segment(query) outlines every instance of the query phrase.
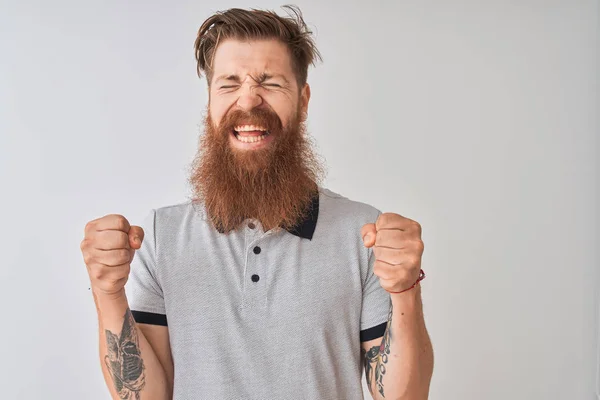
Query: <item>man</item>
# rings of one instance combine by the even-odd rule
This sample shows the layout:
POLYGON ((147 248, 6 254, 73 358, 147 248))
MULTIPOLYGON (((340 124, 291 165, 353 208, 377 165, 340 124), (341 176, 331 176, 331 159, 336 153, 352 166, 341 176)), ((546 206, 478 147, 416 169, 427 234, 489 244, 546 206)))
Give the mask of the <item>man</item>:
POLYGON ((133 226, 121 215, 109 215, 87 223, 81 247, 90 276, 100 325, 100 357, 103 374, 114 399, 362 399, 362 364, 374 399, 427 399, 433 366, 432 348, 423 319, 419 281, 424 277, 420 268, 423 249, 419 224, 398 214, 382 213, 368 205, 350 200, 320 186, 323 168, 312 150, 304 128, 311 91, 307 82, 307 68, 320 57, 298 9, 292 7, 293 15, 282 17, 268 11, 232 9, 212 15, 200 28, 195 46, 199 74, 206 73, 209 93, 204 135, 190 174, 194 195, 189 202, 152 210, 142 227, 133 226))

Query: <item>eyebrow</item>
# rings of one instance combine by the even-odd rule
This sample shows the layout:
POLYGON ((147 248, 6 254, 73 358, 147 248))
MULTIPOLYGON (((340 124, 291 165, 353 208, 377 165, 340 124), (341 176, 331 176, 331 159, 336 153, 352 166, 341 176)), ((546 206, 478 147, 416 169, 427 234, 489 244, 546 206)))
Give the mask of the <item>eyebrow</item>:
MULTIPOLYGON (((288 80, 286 79, 284 75, 280 74, 268 74, 263 72, 257 77, 255 79, 259 84, 267 80, 275 78, 279 78, 283 80, 287 84, 289 84, 288 80)), ((215 83, 221 80, 232 81, 237 83, 241 83, 241 79, 238 75, 232 74, 225 74, 218 77, 215 81, 215 83)))

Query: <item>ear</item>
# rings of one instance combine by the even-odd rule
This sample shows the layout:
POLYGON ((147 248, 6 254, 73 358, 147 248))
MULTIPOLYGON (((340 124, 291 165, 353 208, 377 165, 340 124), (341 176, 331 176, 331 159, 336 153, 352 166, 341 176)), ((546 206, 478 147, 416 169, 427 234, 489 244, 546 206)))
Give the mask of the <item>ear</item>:
POLYGON ((303 116, 306 116, 308 112, 308 106, 311 94, 310 90, 310 86, 307 82, 302 89, 300 95, 301 108, 301 112, 303 116))

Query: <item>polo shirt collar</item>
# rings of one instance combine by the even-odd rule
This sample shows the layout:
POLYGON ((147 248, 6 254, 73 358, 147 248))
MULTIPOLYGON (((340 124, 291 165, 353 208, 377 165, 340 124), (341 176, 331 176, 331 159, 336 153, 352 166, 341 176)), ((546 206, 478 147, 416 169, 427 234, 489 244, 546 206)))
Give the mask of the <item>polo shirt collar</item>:
POLYGON ((298 223, 293 227, 289 229, 287 229, 289 233, 291 233, 301 238, 312 240, 313 235, 316 228, 319 210, 319 193, 317 192, 313 197, 309 206, 309 208, 303 220, 298 223))
MULTIPOLYGON (((312 240, 313 235, 316 228, 319 210, 319 192, 316 192, 312 199, 308 209, 302 221, 300 221, 293 227, 286 229, 288 232, 301 238, 312 240)), ((217 228, 220 233, 224 233, 223 229, 217 228)))

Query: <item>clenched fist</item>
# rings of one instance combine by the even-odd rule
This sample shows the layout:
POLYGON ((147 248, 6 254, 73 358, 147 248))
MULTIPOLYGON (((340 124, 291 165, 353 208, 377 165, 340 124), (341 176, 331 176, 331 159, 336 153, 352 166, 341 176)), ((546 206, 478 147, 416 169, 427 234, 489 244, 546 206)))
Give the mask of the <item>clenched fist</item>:
POLYGON ((133 259, 136 249, 140 248, 144 235, 143 229, 138 226, 131 226, 125 217, 113 214, 88 222, 85 228, 85 235, 80 247, 87 267, 93 292, 100 295, 114 296, 121 293, 129 276, 130 264, 133 259))
POLYGON ((400 293, 413 286, 424 277, 421 267, 421 262, 424 249, 424 244, 421 238, 421 225, 415 221, 394 213, 383 213, 378 218, 375 223, 365 224, 362 228, 361 232, 365 246, 369 248, 372 247, 375 258, 373 269, 374 274, 379 277, 381 286, 390 293, 400 293))

